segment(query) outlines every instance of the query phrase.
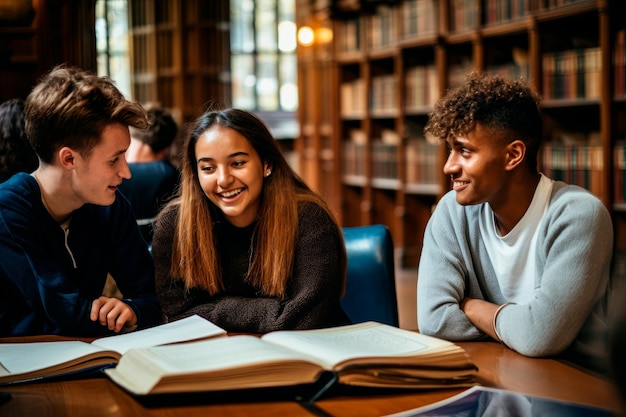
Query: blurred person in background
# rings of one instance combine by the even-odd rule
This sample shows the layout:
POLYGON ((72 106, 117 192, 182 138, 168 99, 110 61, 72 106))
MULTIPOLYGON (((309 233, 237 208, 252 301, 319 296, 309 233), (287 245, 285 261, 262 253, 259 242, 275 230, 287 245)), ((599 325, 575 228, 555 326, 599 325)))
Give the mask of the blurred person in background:
POLYGON ((130 127, 131 145, 126 153, 126 157, 132 176, 120 185, 120 190, 129 201, 142 232, 144 238, 149 245, 152 238, 152 220, 165 203, 175 194, 179 181, 179 171, 170 161, 170 151, 178 131, 178 126, 172 115, 165 109, 157 105, 146 105, 149 121, 149 127, 143 130, 130 127))
POLYGON ((24 100, 16 98, 5 101, 0 104, 0 183, 5 181, 18 172, 25 172, 29 173, 35 170, 39 164, 37 156, 26 138, 24 116, 24 100))

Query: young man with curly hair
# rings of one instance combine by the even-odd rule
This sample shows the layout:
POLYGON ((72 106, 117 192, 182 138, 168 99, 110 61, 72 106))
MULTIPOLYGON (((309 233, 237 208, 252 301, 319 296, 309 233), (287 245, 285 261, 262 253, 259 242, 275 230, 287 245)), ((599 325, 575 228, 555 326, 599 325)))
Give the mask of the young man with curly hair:
POLYGON ((473 73, 462 86, 452 91, 437 103, 425 128, 425 133, 445 142, 449 151, 443 170, 450 178, 452 189, 440 200, 427 225, 418 272, 418 324, 421 332, 454 341, 465 341, 492 338, 526 356, 541 357, 559 355, 601 372, 606 366, 607 310, 607 292, 613 248, 613 230, 610 215, 600 200, 583 188, 550 179, 538 171, 538 154, 542 137, 542 118, 537 94, 522 80, 510 81, 498 76, 473 73))

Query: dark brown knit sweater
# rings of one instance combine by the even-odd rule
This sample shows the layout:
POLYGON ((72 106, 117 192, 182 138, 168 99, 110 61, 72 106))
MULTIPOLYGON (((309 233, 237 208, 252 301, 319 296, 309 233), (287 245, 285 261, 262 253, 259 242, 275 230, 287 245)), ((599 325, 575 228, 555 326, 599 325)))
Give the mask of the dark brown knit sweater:
POLYGON ((348 324, 349 320, 339 305, 342 277, 339 230, 324 211, 315 204, 306 204, 300 209, 293 272, 288 284, 287 298, 283 300, 262 296, 260 291, 243 280, 248 267, 254 225, 244 228, 236 228, 224 220, 215 221, 214 228, 226 291, 213 297, 204 289, 194 288, 187 291, 180 279, 173 279, 170 274, 173 238, 178 211, 178 206, 170 207, 159 219, 155 225, 153 241, 153 256, 155 261, 157 294, 163 310, 170 322, 196 313, 230 332, 263 333, 276 330, 320 328, 348 324))

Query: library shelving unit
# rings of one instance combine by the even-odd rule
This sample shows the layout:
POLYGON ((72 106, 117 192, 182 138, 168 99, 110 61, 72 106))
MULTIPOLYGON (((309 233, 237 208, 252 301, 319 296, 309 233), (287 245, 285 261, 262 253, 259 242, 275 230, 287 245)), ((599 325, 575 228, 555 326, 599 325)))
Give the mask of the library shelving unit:
POLYGON ((0 26, 0 89, 1 93, 0 102, 17 97, 25 99, 32 87, 33 82, 42 74, 37 61, 40 55, 37 34, 37 21, 33 21, 25 22, 20 21, 14 22, 5 20, 0 26))
POLYGON ((447 154, 443 145, 429 142, 423 135, 423 127, 435 101, 450 88, 458 85, 470 70, 497 72, 507 77, 527 79, 541 95, 544 118, 544 144, 540 156, 541 170, 553 178, 581 185, 597 195, 612 213, 616 230, 616 249, 626 249, 626 182, 623 178, 626 170, 626 90, 624 33, 626 29, 626 2, 619 0, 345 0, 341 1, 299 0, 297 25, 325 25, 333 29, 332 49, 324 48, 323 56, 317 54, 317 46, 300 54, 301 75, 323 67, 328 77, 300 78, 300 93, 306 103, 299 112, 303 127, 299 145, 303 160, 324 157, 332 164, 308 164, 302 174, 306 181, 320 178, 320 172, 332 176, 324 184, 315 180, 313 185, 327 196, 345 227, 381 223, 388 225, 404 265, 417 265, 424 229, 438 199, 449 189, 449 183, 441 171, 447 154), (320 118, 320 111, 331 113, 320 118))
POLYGON ((140 0, 129 0, 129 31, 133 70, 132 85, 133 97, 143 103, 158 102, 165 107, 182 114, 177 114, 180 122, 195 118, 200 111, 213 104, 220 106, 230 102, 230 85, 227 81, 228 76, 230 45, 230 33, 228 28, 229 14, 228 1, 174 0, 151 2, 140 0))
POLYGON ((295 142, 294 148, 299 157, 298 165, 300 173, 310 187, 324 196, 332 207, 337 207, 340 202, 337 198, 339 191, 339 184, 337 180, 337 168, 340 162, 338 158, 338 142, 333 136, 334 116, 337 111, 337 102, 334 90, 336 84, 332 34, 332 23, 323 12, 314 12, 323 8, 312 8, 310 0, 296 0, 296 22, 299 27, 299 45, 297 49, 299 98, 298 107, 298 116, 300 127, 300 135, 295 142), (308 43, 300 37, 304 27, 310 36, 308 43))
POLYGON ((81 2, 41 0, 15 0, 11 1, 0 1, 0 101, 16 98, 25 99, 41 76, 57 65, 64 63, 76 65, 89 70, 96 71, 95 30, 95 0, 85 0, 81 2), (59 36, 50 35, 55 33, 59 36))

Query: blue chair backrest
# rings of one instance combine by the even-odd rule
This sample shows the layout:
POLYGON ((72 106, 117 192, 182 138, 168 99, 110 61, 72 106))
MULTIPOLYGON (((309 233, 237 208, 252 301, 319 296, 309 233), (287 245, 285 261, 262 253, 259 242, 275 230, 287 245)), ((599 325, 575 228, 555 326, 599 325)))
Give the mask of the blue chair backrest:
POLYGON ((355 323, 367 321, 375 321, 399 327, 395 280, 394 248, 391 234, 386 226, 378 224, 369 226, 351 227, 343 227, 343 232, 347 254, 347 279, 345 296, 341 299, 341 304, 348 317, 355 323))

